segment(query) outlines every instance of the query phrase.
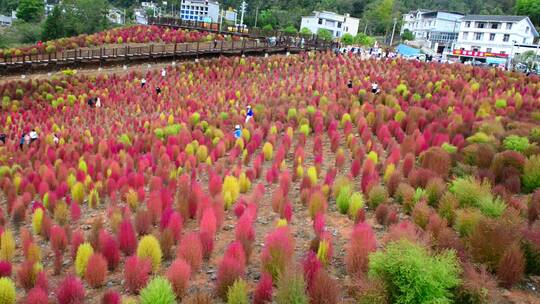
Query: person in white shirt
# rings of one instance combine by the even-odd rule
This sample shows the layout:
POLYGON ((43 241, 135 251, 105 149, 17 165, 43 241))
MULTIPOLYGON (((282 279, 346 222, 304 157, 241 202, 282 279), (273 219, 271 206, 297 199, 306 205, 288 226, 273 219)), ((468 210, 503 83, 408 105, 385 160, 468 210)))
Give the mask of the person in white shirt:
POLYGON ((380 91, 379 87, 377 82, 373 82, 371 86, 372 86, 371 92, 374 94, 378 94, 380 91))
POLYGON ((54 144, 58 145, 59 141, 59 139, 56 134, 53 134, 53 140, 54 144))
POLYGON ((98 108, 102 107, 101 106, 101 101, 99 97, 98 96, 96 102, 95 106, 98 108))
POLYGON ((38 139, 38 135, 36 131, 34 130, 36 129, 32 129, 32 130, 29 134, 30 138, 30 142, 32 143, 38 139))
POLYGON ((167 73, 164 67, 163 69, 162 67, 161 71, 161 75, 164 79, 166 77, 166 73, 167 73))
POLYGON ((141 87, 144 87, 146 83, 146 79, 144 78, 142 78, 141 83, 141 87))

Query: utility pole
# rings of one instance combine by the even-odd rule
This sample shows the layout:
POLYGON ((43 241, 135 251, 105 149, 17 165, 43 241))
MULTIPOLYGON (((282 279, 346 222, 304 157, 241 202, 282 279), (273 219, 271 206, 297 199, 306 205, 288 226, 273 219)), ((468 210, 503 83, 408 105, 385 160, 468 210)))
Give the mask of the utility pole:
POLYGON ((366 22, 364 30, 364 34, 367 34, 368 23, 366 22))
POLYGON ((240 27, 241 25, 243 29, 243 26, 244 14, 247 7, 247 3, 244 1, 242 1, 241 8, 241 12, 240 27))
POLYGON ((258 12, 259 6, 257 6, 256 9, 256 13, 254 25, 255 29, 257 26, 258 16, 258 12))
POLYGON ((219 32, 223 31, 222 30, 222 26, 224 14, 224 10, 222 8, 221 10, 218 17, 219 23, 219 32))
POLYGON ((392 33, 390 42, 390 46, 392 46, 394 38, 395 30, 397 22, 397 18, 395 17, 394 16, 394 21, 392 33))

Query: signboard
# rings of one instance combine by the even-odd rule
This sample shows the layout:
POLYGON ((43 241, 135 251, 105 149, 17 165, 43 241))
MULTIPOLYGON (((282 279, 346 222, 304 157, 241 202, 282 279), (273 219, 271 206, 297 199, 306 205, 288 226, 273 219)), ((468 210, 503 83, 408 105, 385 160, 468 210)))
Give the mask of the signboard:
POLYGON ((482 58, 491 57, 504 58, 508 58, 508 54, 500 54, 488 52, 473 51, 461 50, 454 50, 453 53, 454 55, 463 56, 478 57, 482 58))

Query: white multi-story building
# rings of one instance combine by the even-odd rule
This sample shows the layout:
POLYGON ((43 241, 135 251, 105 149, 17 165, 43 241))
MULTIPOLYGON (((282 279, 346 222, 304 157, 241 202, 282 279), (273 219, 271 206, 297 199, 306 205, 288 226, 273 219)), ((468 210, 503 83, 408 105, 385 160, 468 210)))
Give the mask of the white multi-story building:
POLYGON ((324 11, 320 12, 316 11, 315 10, 314 15, 310 16, 302 17, 301 22, 301 29, 305 28, 309 29, 312 33, 317 33, 319 29, 325 29, 331 32, 333 37, 338 38, 343 36, 343 34, 348 33, 354 36, 358 33, 359 19, 350 16, 349 14, 341 15, 331 12, 324 11))
POLYGON ((215 23, 219 22, 219 3, 215 1, 209 0, 182 0, 181 5, 180 17, 184 20, 195 21, 213 22, 215 23))
POLYGON ((512 58, 518 55, 519 49, 525 49, 530 45, 530 49, 534 49, 534 39, 539 35, 531 21, 527 16, 514 16, 494 15, 490 16, 482 15, 468 15, 461 19, 459 36, 454 48, 453 54, 461 57, 461 60, 476 59, 502 63, 508 58, 512 58), (492 59, 497 57, 498 60, 492 59))
POLYGON ((400 34, 403 34, 406 29, 413 33, 416 42, 420 43, 423 46, 441 53, 446 49, 451 49, 452 43, 456 41, 459 31, 459 21, 463 16, 463 14, 451 12, 420 10, 416 10, 403 15, 403 23, 400 34))

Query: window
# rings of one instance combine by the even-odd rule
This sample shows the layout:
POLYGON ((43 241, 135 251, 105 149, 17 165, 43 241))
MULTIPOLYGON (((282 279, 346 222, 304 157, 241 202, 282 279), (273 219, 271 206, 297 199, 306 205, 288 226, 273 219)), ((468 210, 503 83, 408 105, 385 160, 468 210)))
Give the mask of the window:
POLYGON ((530 28, 527 26, 526 29, 525 33, 529 33, 530 28))
POLYGON ((336 33, 336 37, 340 37, 341 36, 341 32, 337 31, 336 33))
POLYGON ((467 28, 470 28, 471 24, 470 20, 469 22, 468 20, 465 24, 466 29, 467 28))
POLYGON ((472 46, 472 50, 475 51, 479 51, 480 49, 480 47, 478 46, 472 46))
POLYGON ((483 33, 475 33, 475 40, 482 40, 483 38, 483 33))
POLYGON ((478 22, 476 23, 477 27, 478 28, 485 28, 486 24, 485 22, 478 22))
POLYGON ((510 35, 508 34, 504 34, 503 41, 504 42, 508 42, 510 37, 510 35))
POLYGON ((337 25, 338 28, 341 28, 342 24, 341 22, 338 22, 337 25))
POLYGON ((500 51, 500 54, 506 54, 506 52, 504 51, 500 51))
POLYGON ((492 23, 491 25, 491 29, 499 29, 500 25, 500 23, 492 23))
POLYGON ((463 40, 468 40, 468 35, 469 33, 468 32, 464 32, 463 35, 463 40))
POLYGON ((523 44, 526 44, 526 38, 523 38, 523 44))
POLYGON ((507 30, 511 30, 512 28, 512 23, 506 23, 506 28, 507 30))
POLYGON ((495 39, 495 33, 491 33, 489 39, 491 40, 489 41, 494 41, 495 39))
POLYGON ((487 47, 486 52, 491 53, 492 52, 492 48, 488 48, 487 47))
POLYGON ((321 24, 322 26, 323 22, 323 21, 320 17, 318 20, 318 24, 321 24))

